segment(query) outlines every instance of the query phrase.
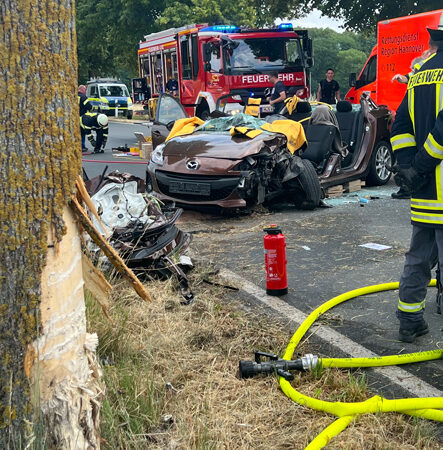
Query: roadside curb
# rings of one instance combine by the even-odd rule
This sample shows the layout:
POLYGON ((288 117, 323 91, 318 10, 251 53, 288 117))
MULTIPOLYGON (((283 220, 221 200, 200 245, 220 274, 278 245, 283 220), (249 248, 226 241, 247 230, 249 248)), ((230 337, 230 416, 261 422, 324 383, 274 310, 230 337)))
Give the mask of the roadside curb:
MULTIPOLYGON (((264 290, 228 269, 222 268, 219 273, 220 278, 228 284, 233 284, 253 298, 255 302, 271 310, 278 315, 294 322, 299 325, 307 318, 306 314, 277 297, 268 296, 264 290)), ((417 397, 439 397, 443 396, 443 392, 434 387, 407 371, 397 366, 388 366, 384 367, 373 367, 372 370, 377 373, 388 379, 400 388, 405 390, 417 397)), ((375 353, 333 329, 324 325, 317 325, 314 323, 310 330, 319 340, 340 352, 343 352, 354 358, 361 357, 375 357, 380 356, 375 353)))

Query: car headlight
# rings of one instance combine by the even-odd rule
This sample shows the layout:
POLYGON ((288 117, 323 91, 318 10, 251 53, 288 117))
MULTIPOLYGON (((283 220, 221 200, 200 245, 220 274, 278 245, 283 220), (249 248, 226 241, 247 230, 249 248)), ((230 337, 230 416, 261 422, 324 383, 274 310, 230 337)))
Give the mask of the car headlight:
POLYGON ((163 151, 165 146, 164 142, 163 144, 158 145, 151 155, 151 161, 156 164, 162 166, 163 164, 163 151))

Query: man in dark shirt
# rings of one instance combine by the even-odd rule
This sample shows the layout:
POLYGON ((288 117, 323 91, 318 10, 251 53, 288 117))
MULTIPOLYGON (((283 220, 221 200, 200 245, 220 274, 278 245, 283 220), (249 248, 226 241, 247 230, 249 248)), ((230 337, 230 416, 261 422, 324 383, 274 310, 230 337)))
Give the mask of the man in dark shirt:
POLYGON ((274 71, 269 74, 269 80, 275 85, 272 89, 271 94, 267 99, 269 102, 269 104, 274 106, 274 113, 277 114, 283 109, 285 103, 284 102, 286 98, 286 90, 285 86, 282 81, 279 80, 278 76, 278 72, 274 71))
POLYGON ((332 104, 336 104, 336 101, 340 101, 339 83, 332 79, 335 73, 332 68, 328 68, 326 72, 326 79, 320 81, 317 93, 317 100, 325 103, 332 104))

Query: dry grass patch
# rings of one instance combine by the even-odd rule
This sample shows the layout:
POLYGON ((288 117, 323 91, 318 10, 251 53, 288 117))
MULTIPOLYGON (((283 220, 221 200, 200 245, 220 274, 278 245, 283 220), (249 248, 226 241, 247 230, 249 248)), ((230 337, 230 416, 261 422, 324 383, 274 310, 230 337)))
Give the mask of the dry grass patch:
MULTIPOLYGON (((104 377, 107 391, 102 410, 102 431, 104 449, 302 449, 319 433, 333 421, 333 417, 295 404, 280 391, 277 381, 272 377, 241 380, 237 376, 239 359, 251 359, 254 349, 281 354, 295 330, 287 330, 275 321, 258 313, 245 312, 234 300, 232 292, 202 283, 203 274, 195 270, 193 283, 196 299, 194 305, 180 306, 180 296, 174 290, 171 281, 149 283, 148 288, 154 299, 153 303, 144 303, 130 290, 122 285, 116 288, 111 313, 113 324, 109 323, 93 300, 87 299, 89 329, 98 333, 100 340, 98 352, 104 364, 104 377)), ((432 437, 433 428, 428 422, 394 414, 362 416, 332 441, 327 448, 364 449, 433 449, 441 447, 432 437)), ((360 401, 370 397, 362 373, 325 369, 310 373, 297 374, 293 385, 302 392, 325 400, 360 401)), ((309 343, 305 343, 302 351, 309 352, 309 343)))

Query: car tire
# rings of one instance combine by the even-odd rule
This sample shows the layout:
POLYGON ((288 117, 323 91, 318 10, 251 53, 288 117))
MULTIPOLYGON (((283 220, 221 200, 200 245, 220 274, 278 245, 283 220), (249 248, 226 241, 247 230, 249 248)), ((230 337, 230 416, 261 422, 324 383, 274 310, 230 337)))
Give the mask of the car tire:
POLYGON ((126 116, 127 118, 127 119, 131 120, 133 117, 133 113, 132 111, 128 111, 126 116))
POLYGON ((372 153, 369 168, 369 172, 366 178, 367 185, 378 186, 386 184, 389 180, 391 176, 391 173, 389 169, 393 164, 393 153, 390 144, 386 141, 379 141, 376 145, 372 153))
POLYGON ((321 198, 321 186, 315 169, 311 162, 306 159, 301 159, 304 169, 298 177, 304 196, 296 195, 295 205, 301 209, 308 210, 312 210, 319 206, 321 198))

